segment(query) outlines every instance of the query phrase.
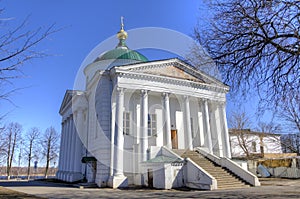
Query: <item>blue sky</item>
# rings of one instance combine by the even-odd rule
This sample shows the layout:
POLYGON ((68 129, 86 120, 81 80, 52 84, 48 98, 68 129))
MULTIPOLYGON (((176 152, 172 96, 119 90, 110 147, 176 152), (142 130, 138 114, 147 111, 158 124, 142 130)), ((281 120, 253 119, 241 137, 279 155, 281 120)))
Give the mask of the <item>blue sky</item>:
MULTIPOLYGON (((94 47, 104 40, 116 34, 120 26, 120 16, 124 16, 126 29, 130 29, 146 27, 159 27, 166 28, 178 31, 189 36, 192 35, 194 26, 196 25, 198 16, 207 14, 200 1, 194 0, 187 1, 181 0, 167 0, 161 1, 157 0, 145 1, 134 0, 126 1, 90 0, 86 1, 56 0, 47 1, 33 0, 20 1, 14 0, 2 0, 1 7, 6 9, 1 17, 4 18, 13 17, 12 23, 20 23, 28 16, 30 16, 26 29, 34 29, 41 26, 45 28, 55 23, 58 28, 64 29, 49 37, 39 45, 38 49, 45 51, 53 56, 31 61, 22 66, 25 77, 15 81, 15 87, 29 87, 15 93, 11 98, 16 107, 7 102, 0 101, 0 114, 9 113, 4 122, 15 121, 21 123, 26 130, 34 126, 38 127, 43 131, 52 124, 59 132, 61 120, 58 111, 66 89, 72 89, 76 73, 84 59, 94 47)), ((145 52, 144 55, 151 59, 155 58, 145 52)))
MULTIPOLYGON (((30 128, 35 126, 39 128, 43 131, 49 126, 53 126, 60 132, 61 117, 58 112, 66 89, 72 89, 77 72, 85 58, 99 43, 113 36, 115 38, 115 42, 111 48, 115 47, 117 40, 115 37, 120 28, 120 17, 125 16, 125 29, 128 30, 137 28, 152 27, 166 28, 180 32, 188 36, 192 36, 194 27, 198 22, 203 23, 203 19, 210 15, 200 1, 196 0, 166 0, 162 1, 156 0, 147 1, 133 0, 128 1, 114 0, 90 0, 86 1, 80 0, 76 1, 66 0, 51 0, 46 1, 36 0, 26 0, 21 1, 13 0, 2 0, 1 5, 5 10, 1 17, 4 18, 12 18, 12 24, 20 24, 26 17, 30 17, 26 29, 35 29, 39 27, 47 27, 55 23, 57 28, 63 28, 62 30, 50 36, 39 45, 38 50, 45 51, 52 56, 41 59, 37 59, 26 63, 22 68, 25 77, 15 81, 13 85, 17 88, 28 87, 13 94, 11 97, 16 106, 4 101, 0 101, 0 114, 9 113, 3 123, 12 121, 21 123, 25 131, 30 128)), ((143 51, 143 54, 151 60, 156 59, 161 59, 174 56, 160 51, 156 53, 143 51)), ((256 108, 256 100, 247 100, 246 108, 253 118, 256 108)), ((240 109, 230 100, 228 101, 227 112, 229 113, 234 109, 240 109)), ((130 40, 130 35, 129 33, 128 43, 130 40)))

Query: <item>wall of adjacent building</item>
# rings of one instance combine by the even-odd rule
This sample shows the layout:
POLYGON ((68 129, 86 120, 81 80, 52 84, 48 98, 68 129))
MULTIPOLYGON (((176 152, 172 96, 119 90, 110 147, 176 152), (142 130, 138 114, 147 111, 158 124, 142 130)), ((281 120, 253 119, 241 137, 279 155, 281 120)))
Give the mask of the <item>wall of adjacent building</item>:
MULTIPOLYGON (((260 136, 255 134, 253 135, 246 134, 242 136, 245 141, 248 151, 252 154, 260 154, 261 152, 261 148, 259 147, 263 146, 264 150, 264 153, 282 153, 281 143, 280 140, 280 136, 272 136, 274 135, 264 137, 261 142, 260 136)), ((246 156, 245 152, 243 151, 241 146, 239 143, 237 135, 238 136, 240 136, 241 139, 241 135, 239 135, 230 134, 230 140, 232 155, 234 157, 242 157, 246 156)))

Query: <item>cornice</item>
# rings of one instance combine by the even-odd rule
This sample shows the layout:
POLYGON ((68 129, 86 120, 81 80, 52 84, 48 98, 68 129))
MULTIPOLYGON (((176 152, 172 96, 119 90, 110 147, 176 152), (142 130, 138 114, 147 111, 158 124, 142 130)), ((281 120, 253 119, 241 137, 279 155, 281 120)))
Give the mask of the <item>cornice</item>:
POLYGON ((197 82, 194 81, 181 79, 170 77, 156 75, 144 73, 140 73, 131 71, 127 71, 125 70, 123 71, 116 71, 117 75, 121 77, 125 77, 131 79, 136 79, 154 81, 159 82, 172 84, 177 85, 184 86, 201 89, 211 91, 226 93, 228 92, 228 90, 226 86, 221 87, 217 85, 213 85, 205 83, 197 82))
POLYGON ((118 67, 114 67, 114 72, 125 71, 135 71, 137 72, 149 69, 160 68, 162 68, 168 66, 174 66, 188 73, 193 76, 197 77, 200 80, 204 81, 208 83, 212 83, 216 84, 220 87, 225 87, 229 92, 229 87, 219 80, 197 69, 191 65, 177 58, 173 58, 171 59, 154 61, 150 62, 140 63, 127 65, 118 67))

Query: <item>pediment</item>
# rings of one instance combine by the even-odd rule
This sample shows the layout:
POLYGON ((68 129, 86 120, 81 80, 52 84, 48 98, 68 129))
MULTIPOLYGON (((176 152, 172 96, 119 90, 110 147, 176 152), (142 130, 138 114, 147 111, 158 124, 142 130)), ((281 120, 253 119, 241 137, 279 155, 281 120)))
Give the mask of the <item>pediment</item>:
MULTIPOLYGON (((61 115, 64 111, 64 110, 68 109, 72 104, 75 96, 80 96, 85 93, 83 91, 75 90, 66 90, 61 106, 59 112, 61 115)), ((82 104, 85 102, 81 102, 82 104)))
POLYGON ((204 83, 204 81, 203 79, 199 79, 199 77, 195 77, 195 76, 190 74, 182 69, 179 68, 173 65, 165 65, 167 66, 159 67, 145 68, 145 69, 138 71, 141 72, 149 74, 162 76, 181 79, 187 80, 200 82, 204 83))
POLYGON ((64 109, 70 104, 73 96, 73 91, 71 90, 67 90, 65 93, 62 103, 60 108, 59 113, 62 114, 64 109))
POLYGON ((147 74, 177 79, 191 81, 205 84, 209 85, 213 85, 227 89, 229 89, 227 85, 215 78, 199 70, 183 61, 179 59, 175 58, 176 59, 161 60, 135 64, 124 66, 119 66, 117 70, 132 72, 142 74, 147 74))

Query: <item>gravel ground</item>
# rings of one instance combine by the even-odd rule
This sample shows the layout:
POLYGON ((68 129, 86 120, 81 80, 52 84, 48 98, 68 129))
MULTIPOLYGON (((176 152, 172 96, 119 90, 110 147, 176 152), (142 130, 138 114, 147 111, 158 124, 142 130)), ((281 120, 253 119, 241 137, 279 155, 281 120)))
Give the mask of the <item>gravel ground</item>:
POLYGON ((0 181, 0 186, 10 189, 9 190, 2 188, 0 190, 0 198, 37 198, 41 197, 46 198, 77 198, 81 199, 92 198, 119 198, 117 199, 126 198, 231 198, 235 199, 242 198, 289 198, 291 199, 296 198, 300 198, 300 179, 296 180, 282 179, 273 179, 260 179, 262 186, 241 189, 208 191, 184 190, 162 190, 140 189, 136 189, 132 188, 123 190, 118 189, 98 188, 79 189, 66 184, 53 183, 37 181, 0 181), (31 194, 37 196, 37 197, 28 196, 27 194, 31 194), (3 189, 4 193, 2 194, 3 189))

